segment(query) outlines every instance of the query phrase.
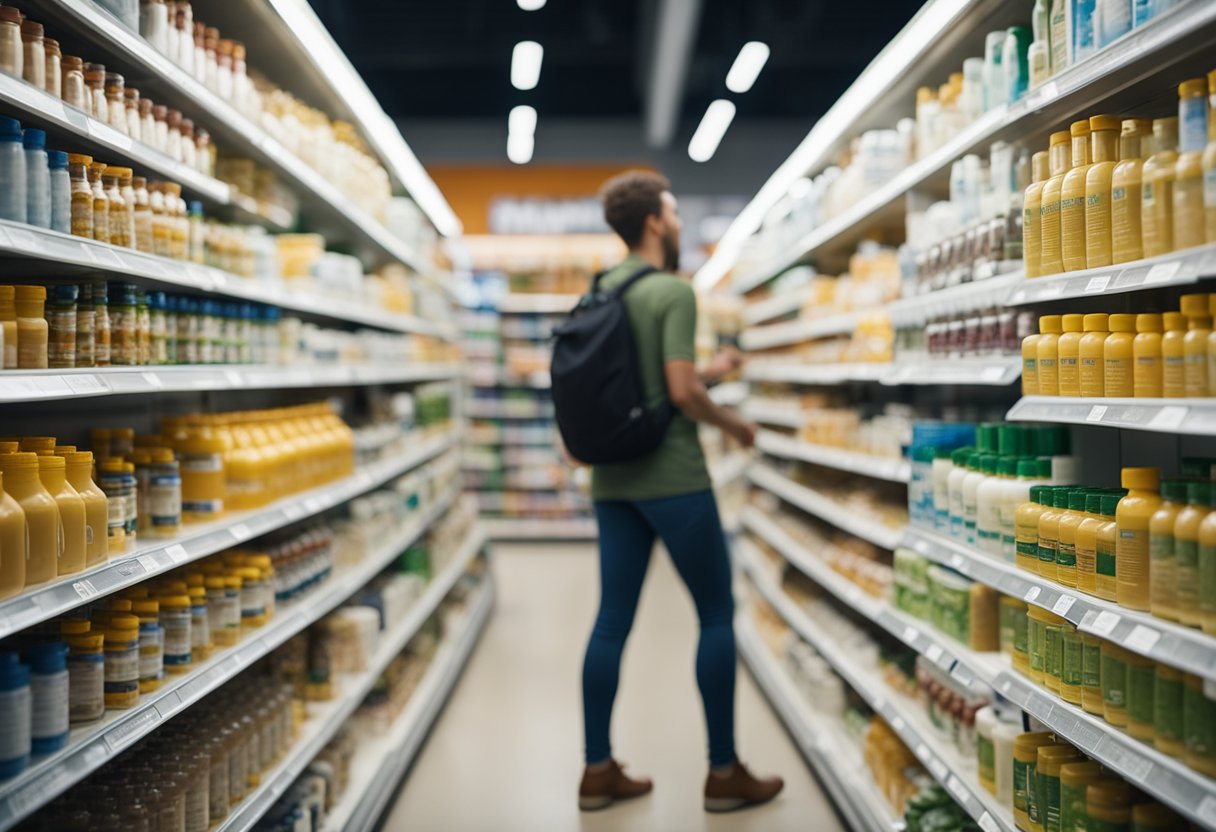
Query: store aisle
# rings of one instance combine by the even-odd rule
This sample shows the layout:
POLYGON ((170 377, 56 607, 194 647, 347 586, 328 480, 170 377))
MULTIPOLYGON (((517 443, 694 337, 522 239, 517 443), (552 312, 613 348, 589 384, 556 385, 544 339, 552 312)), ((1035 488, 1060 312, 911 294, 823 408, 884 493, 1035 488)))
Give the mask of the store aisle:
POLYGON ((636 772, 654 777, 657 790, 649 797, 602 812, 580 815, 575 802, 581 767, 581 728, 579 670, 597 599, 595 554, 587 544, 497 546, 498 607, 480 646, 382 828, 426 832, 563 832, 580 829, 590 832, 718 832, 809 829, 830 832, 842 828, 828 801, 743 666, 739 666, 738 727, 740 754, 758 772, 780 772, 788 782, 784 794, 772 805, 724 816, 708 816, 701 808, 705 750, 704 727, 692 669, 696 625, 691 603, 664 553, 655 556, 627 653, 614 721, 614 752, 636 772))

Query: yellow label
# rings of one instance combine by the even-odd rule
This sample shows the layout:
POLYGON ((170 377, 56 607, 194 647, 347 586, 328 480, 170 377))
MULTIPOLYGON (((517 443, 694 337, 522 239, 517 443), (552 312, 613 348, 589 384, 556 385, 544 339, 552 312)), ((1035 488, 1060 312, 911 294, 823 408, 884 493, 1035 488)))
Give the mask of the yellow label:
POLYGON ((1105 395, 1109 397, 1130 397, 1134 395, 1133 363, 1131 358, 1104 358, 1104 387, 1105 395))

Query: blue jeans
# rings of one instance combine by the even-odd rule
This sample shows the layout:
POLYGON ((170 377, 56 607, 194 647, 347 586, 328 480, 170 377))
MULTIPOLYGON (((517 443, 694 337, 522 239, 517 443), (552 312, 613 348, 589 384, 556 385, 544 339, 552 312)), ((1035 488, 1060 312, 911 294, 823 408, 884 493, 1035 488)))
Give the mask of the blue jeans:
POLYGON ((586 763, 600 763, 611 757, 610 718, 618 686, 622 653, 634 616, 656 537, 663 541, 681 578, 692 595, 700 623, 700 639, 696 659, 696 675, 707 719, 710 766, 726 766, 735 762, 734 717, 736 650, 733 629, 733 601, 729 555, 713 492, 708 490, 675 497, 627 501, 596 501, 595 508, 599 529, 601 604, 585 657, 583 676, 586 763))

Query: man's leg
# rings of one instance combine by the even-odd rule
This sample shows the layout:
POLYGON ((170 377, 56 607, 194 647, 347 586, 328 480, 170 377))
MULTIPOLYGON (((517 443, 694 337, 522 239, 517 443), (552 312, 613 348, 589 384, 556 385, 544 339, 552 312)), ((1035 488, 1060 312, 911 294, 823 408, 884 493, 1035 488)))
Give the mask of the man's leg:
POLYGON ((583 669, 583 688, 586 762, 590 766, 603 764, 611 758, 610 728, 611 716, 618 685, 621 659, 624 645, 631 628, 654 541, 654 532, 632 503, 621 501, 601 501, 595 503, 599 535, 601 599, 598 615, 587 648, 583 669))

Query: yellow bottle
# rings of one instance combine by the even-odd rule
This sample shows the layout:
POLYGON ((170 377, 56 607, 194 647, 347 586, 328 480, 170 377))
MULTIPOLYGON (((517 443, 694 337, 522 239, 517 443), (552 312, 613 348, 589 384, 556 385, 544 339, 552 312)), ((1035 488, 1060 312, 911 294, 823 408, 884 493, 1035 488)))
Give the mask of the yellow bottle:
POLYGON ((1110 334, 1106 339, 1103 346, 1104 368, 1104 396, 1109 397, 1119 397, 1128 398, 1134 396, 1133 347, 1136 315, 1127 314, 1116 314, 1109 317, 1110 334))
POLYGON ((1179 670, 1164 664, 1158 664, 1156 670, 1154 696, 1155 720, 1154 745, 1159 751, 1174 757, 1183 757, 1185 750, 1183 719, 1184 695, 1184 674, 1179 670))
POLYGON ((199 522, 217 519, 224 512, 226 494, 224 456, 227 448, 221 436, 204 424, 187 428, 186 434, 177 447, 181 462, 182 498, 182 517, 184 522, 199 522))
POLYGON ((108 499, 93 479, 92 472, 94 462, 93 453, 86 451, 69 453, 64 456, 66 464, 66 473, 68 481, 84 501, 86 518, 86 569, 108 560, 108 499))
POLYGON ((1118 502, 1116 518, 1118 533, 1116 548, 1116 600, 1122 606, 1137 610, 1149 610, 1151 605, 1149 522, 1162 503, 1159 491, 1159 472, 1157 468, 1142 467, 1122 469, 1122 486, 1130 492, 1118 502))
POLYGON ((1070 125, 1071 143, 1071 165, 1061 184, 1060 216, 1061 220, 1061 245, 1063 264, 1066 271, 1082 270, 1086 268, 1086 218, 1085 213, 1087 176, 1090 164, 1090 120, 1081 120, 1070 125))
POLYGON ((1109 316, 1103 312, 1084 315, 1083 322, 1084 333, 1079 343, 1079 387, 1081 397, 1103 397, 1105 389, 1104 343, 1109 335, 1109 316))
POLYGON ((1216 697, 1202 678, 1191 674, 1184 674, 1184 715, 1186 751, 1183 758, 1189 767, 1211 778, 1216 776, 1216 747, 1211 738, 1211 720, 1216 718, 1216 697))
POLYGON ((1062 333, 1058 339, 1057 351, 1058 355, 1057 371, 1058 381, 1058 395, 1076 397, 1080 395, 1079 358, 1079 347, 1083 332, 1084 315, 1079 314, 1067 314, 1062 316, 1062 333))
MULTIPOLYGON (((1086 506, 1087 490, 1082 488, 1073 488, 1068 491, 1068 503, 1067 510, 1061 517, 1059 524, 1059 532, 1056 565, 1058 582, 1066 586, 1077 587, 1077 542, 1079 526, 1087 517, 1085 510, 1086 506)), ((1079 688, 1077 694, 1079 698, 1079 688)))
POLYGON ((1205 238, 1208 243, 1216 243, 1216 69, 1208 73, 1209 105, 1208 141, 1202 157, 1204 181, 1205 224, 1205 238))
POLYGON ((1154 120, 1153 127, 1155 153, 1145 161, 1142 173, 1142 198, 1141 207, 1143 256, 1147 258, 1167 254, 1173 250, 1173 193, 1176 174, 1178 134, 1178 121, 1176 117, 1154 120))
POLYGON ((18 369, 18 333, 15 300, 15 287, 11 285, 2 285, 0 289, 0 327, 3 333, 3 369, 18 369))
POLYGON ((1115 601, 1117 594, 1116 574, 1117 568, 1117 524, 1116 520, 1117 506, 1121 497, 1117 494, 1102 494, 1101 507, 1103 521, 1097 531, 1097 548, 1096 569, 1097 573, 1096 590, 1097 596, 1106 600, 1115 601))
POLYGON ((1104 710, 1101 687, 1101 639, 1096 636, 1082 633, 1082 652, 1083 674, 1081 706, 1085 712, 1101 716, 1104 710))
POLYGON ((1091 762, 1072 762, 1060 766, 1060 829, 1072 832, 1077 829, 1086 829, 1087 816, 1087 789, 1090 784, 1097 782, 1103 778, 1103 769, 1100 764, 1091 762))
POLYGON ((1037 370, 1037 345, 1041 335, 1032 333, 1024 338, 1021 345, 1022 357, 1022 375, 1021 386, 1023 396, 1039 395, 1039 386, 1037 370))
POLYGON ((1051 133, 1049 157, 1049 177, 1043 185, 1040 214, 1040 275, 1054 275, 1064 271, 1062 244, 1061 205, 1063 178, 1071 166, 1070 131, 1051 133))
POLYGON ((1049 486, 1035 485, 1030 488, 1030 499, 1019 505, 1015 513, 1015 561, 1019 567, 1034 574, 1038 573, 1038 558, 1039 520, 1048 503, 1044 496, 1050 494, 1049 486))
POLYGON ((1097 594, 1097 549, 1098 531, 1104 521, 1101 512, 1102 492, 1091 491, 1086 495, 1084 516, 1077 529, 1076 538, 1076 585, 1079 590, 1091 594, 1097 594))
POLYGON ((1104 641, 1101 646, 1101 679, 1104 708, 1103 714, 1106 721, 1119 727, 1124 727, 1127 723, 1126 703, 1127 663, 1128 651, 1112 642, 1104 641))
MULTIPOLYGON (((1037 761, 1037 751, 1039 747, 1056 744, 1055 735, 1049 732, 1020 733, 1015 739, 1013 746, 1013 812, 1016 828, 1024 832, 1031 829, 1030 812, 1030 803, 1034 796, 1037 761)), ((1039 819, 1040 827, 1043 820, 1039 819)))
POLYGON ((1111 777, 1102 779, 1088 786, 1086 792, 1086 811, 1087 821, 1086 828, 1115 830, 1132 828, 1132 813, 1133 791, 1130 785, 1121 779, 1111 777))
POLYGON ((1216 340, 1211 338, 1211 300, 1208 294, 1187 294, 1180 298, 1180 310, 1187 320, 1187 329, 1183 343, 1185 392, 1187 396, 1207 396, 1210 386, 1208 353, 1216 349, 1216 340))
POLYGON ((1186 396, 1185 373, 1185 339, 1187 319, 1181 312, 1167 312, 1162 316, 1164 333, 1161 341, 1162 361, 1162 395, 1167 398, 1177 398, 1186 396))
POLYGON ((1051 580, 1055 580, 1059 539, 1059 523, 1067 507, 1068 487, 1053 487, 1044 493, 1045 506, 1039 518, 1039 527, 1038 550, 1039 561, 1037 573, 1051 580))
POLYGON ((1133 342, 1133 382, 1134 396, 1138 398, 1159 398, 1163 396, 1163 367, 1162 344, 1163 320, 1161 314, 1147 313, 1136 315, 1136 326, 1137 334, 1133 342))
POLYGON ((24 452, 0 455, 0 468, 3 472, 6 490, 20 505, 25 515, 27 542, 26 587, 52 580, 57 576, 60 548, 60 521, 58 505, 42 483, 39 474, 39 458, 36 454, 24 452))
POLYGON ((1038 388, 1038 395, 1047 396, 1059 396, 1058 373, 1058 341, 1062 330, 1062 315, 1046 315, 1039 318, 1040 335, 1036 345, 1038 388))
POLYGON ((1201 77, 1185 81, 1179 87, 1179 155, 1176 163, 1173 196, 1174 233, 1173 246, 1176 251, 1205 244, 1205 224, 1203 156, 1207 141, 1209 113, 1207 78, 1201 77))
POLYGON ((1198 565, 1199 581, 1198 602, 1201 626, 1205 633, 1216 634, 1216 510, 1206 515, 1199 528, 1198 565))
POLYGON ((1028 609, 1028 665, 1027 674, 1030 679, 1040 685, 1044 685, 1049 665, 1047 654, 1046 636, 1045 629, 1051 615, 1050 611, 1031 605, 1028 609))
POLYGON ((52 455, 38 456, 40 478, 44 486, 56 502, 60 517, 60 550, 57 570, 59 575, 73 574, 85 569, 87 558, 87 521, 84 501, 67 480, 65 460, 61 457, 52 455))
POLYGON ((1142 219, 1142 181, 1143 155, 1149 149, 1145 146, 1151 142, 1152 122, 1148 120, 1129 119, 1123 121, 1120 139, 1119 161, 1112 174, 1111 206, 1112 258, 1114 265, 1143 258, 1142 219))
POLYGON ((1023 252, 1024 268, 1026 277, 1038 277, 1041 273, 1041 219, 1042 191, 1049 174, 1049 154, 1043 150, 1034 154, 1031 161, 1032 175, 1032 182, 1026 189, 1023 201, 1023 252))
POLYGON ((1131 736, 1151 744, 1155 739, 1154 716, 1154 696, 1156 673, 1156 661, 1129 651, 1126 657, 1127 663, 1127 694, 1126 699, 1127 731, 1131 736))
POLYGON ((1150 519, 1149 529, 1150 541, 1150 583, 1151 587, 1150 608, 1153 615, 1169 620, 1178 620, 1174 530, 1178 515, 1186 507, 1187 483, 1182 480, 1171 479, 1161 482, 1162 503, 1150 519))
POLYGON ((1199 627, 1202 622, 1199 607, 1198 545, 1199 527, 1208 513, 1211 500, 1212 483, 1206 481, 1194 481, 1187 484, 1187 504, 1178 514, 1175 522, 1174 533, 1176 586, 1175 591, 1177 618, 1185 626, 1199 627))
POLYGON ((3 474, 0 470, 0 598, 10 597, 20 592, 26 584, 26 542, 24 513, 20 505, 4 488, 3 474))
POLYGON ((1090 118, 1092 162, 1086 174, 1085 187, 1085 256, 1087 267, 1093 268, 1111 265, 1113 261, 1111 199, 1113 174, 1119 159, 1119 138, 1121 123, 1116 116, 1103 115, 1090 118))

